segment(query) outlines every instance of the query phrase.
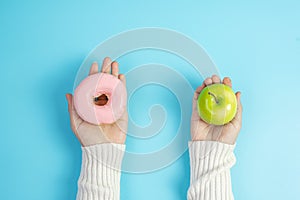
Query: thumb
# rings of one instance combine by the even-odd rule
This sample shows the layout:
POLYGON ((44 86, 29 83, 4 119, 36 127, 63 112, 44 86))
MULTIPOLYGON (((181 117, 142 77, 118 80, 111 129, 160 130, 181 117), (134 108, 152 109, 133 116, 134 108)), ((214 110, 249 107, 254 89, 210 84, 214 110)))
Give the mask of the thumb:
POLYGON ((235 122, 240 124, 241 123, 242 115, 242 111, 241 96, 241 92, 239 91, 240 92, 236 92, 236 95, 235 93, 237 100, 237 110, 236 115, 234 119, 235 122))
POLYGON ((71 126, 72 129, 75 134, 76 130, 76 129, 78 125, 79 125, 82 120, 78 115, 73 105, 73 98, 72 94, 67 93, 66 96, 66 97, 68 104, 68 109, 70 118, 71 126))
POLYGON ((241 92, 240 91, 236 92, 235 96, 236 95, 238 107, 242 108, 241 99, 241 92))
POLYGON ((201 92, 205 87, 206 86, 203 81, 202 85, 201 85, 195 90, 192 103, 192 118, 190 119, 194 120, 198 120, 200 119, 200 115, 199 117, 197 109, 197 104, 198 98, 201 92))
POLYGON ((68 110, 70 114, 72 113, 73 109, 73 99, 72 94, 67 93, 66 96, 66 97, 68 104, 68 110))

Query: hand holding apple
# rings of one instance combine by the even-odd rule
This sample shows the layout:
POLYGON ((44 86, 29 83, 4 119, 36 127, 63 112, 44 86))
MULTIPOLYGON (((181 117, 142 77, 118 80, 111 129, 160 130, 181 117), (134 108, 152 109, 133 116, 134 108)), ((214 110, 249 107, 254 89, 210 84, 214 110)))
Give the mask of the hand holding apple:
POLYGON ((231 88, 233 86, 229 77, 224 78, 222 84, 219 76, 214 75, 206 79, 201 86, 196 89, 193 100, 193 106, 191 122, 191 136, 193 141, 202 140, 206 140, 217 141, 229 144, 234 144, 241 128, 242 122, 242 107, 240 99, 241 92, 234 94, 231 88))

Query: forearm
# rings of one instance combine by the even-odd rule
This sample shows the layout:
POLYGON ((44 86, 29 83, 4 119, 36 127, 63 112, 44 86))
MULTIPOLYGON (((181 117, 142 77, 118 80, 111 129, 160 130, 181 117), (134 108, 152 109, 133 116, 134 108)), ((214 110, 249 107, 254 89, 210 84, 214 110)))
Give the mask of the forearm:
POLYGON ((82 147, 82 162, 81 173, 78 182, 78 187, 77 200, 116 200, 120 199, 120 187, 121 165, 125 149, 125 145, 119 144, 108 143, 104 144, 100 144, 87 147, 82 147))
POLYGON ((190 185, 188 192, 188 200, 232 200, 234 199, 232 191, 231 182, 230 169, 235 163, 235 157, 233 151, 235 146, 213 141, 194 141, 189 143, 190 163, 191 170, 190 185))

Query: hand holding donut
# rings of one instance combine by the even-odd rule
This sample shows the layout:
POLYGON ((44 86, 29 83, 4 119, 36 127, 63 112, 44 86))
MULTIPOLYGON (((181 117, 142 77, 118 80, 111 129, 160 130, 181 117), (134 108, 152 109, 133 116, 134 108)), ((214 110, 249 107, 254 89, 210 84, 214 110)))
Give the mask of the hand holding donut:
MULTIPOLYGON (((74 133, 80 142, 82 146, 89 146, 97 144, 106 143, 117 143, 121 144, 125 143, 128 124, 128 119, 127 108, 123 113, 119 119, 116 122, 108 124, 102 123, 98 125, 93 124, 83 120, 78 114, 75 108, 72 94, 65 94, 68 102, 68 111, 69 109, 71 127, 74 133)), ((126 82, 124 74, 119 74, 119 67, 116 61, 112 62, 110 58, 106 57, 103 61, 102 65, 101 72, 104 73, 110 74, 117 78, 126 86, 126 82)), ((107 99, 105 95, 101 95, 94 98, 95 103, 99 106, 105 105, 109 99, 107 99)), ((91 65, 89 76, 94 75, 98 73, 98 65, 96 62, 91 65)))

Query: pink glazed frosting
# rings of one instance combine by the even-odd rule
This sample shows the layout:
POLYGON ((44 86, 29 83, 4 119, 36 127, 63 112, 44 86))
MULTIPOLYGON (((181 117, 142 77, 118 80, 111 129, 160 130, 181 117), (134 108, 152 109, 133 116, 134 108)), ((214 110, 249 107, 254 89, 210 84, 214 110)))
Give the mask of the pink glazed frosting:
POLYGON ((103 123, 106 124, 110 124, 116 121, 121 117, 124 112, 126 108, 127 100, 127 94, 125 85, 117 78, 111 74, 103 73, 98 73, 89 76, 80 83, 76 89, 74 93, 74 105, 77 112, 80 117, 84 120, 90 123, 98 125, 103 123), (108 102, 102 106, 96 105, 94 102, 94 98, 99 96, 104 93, 108 98, 108 102))

